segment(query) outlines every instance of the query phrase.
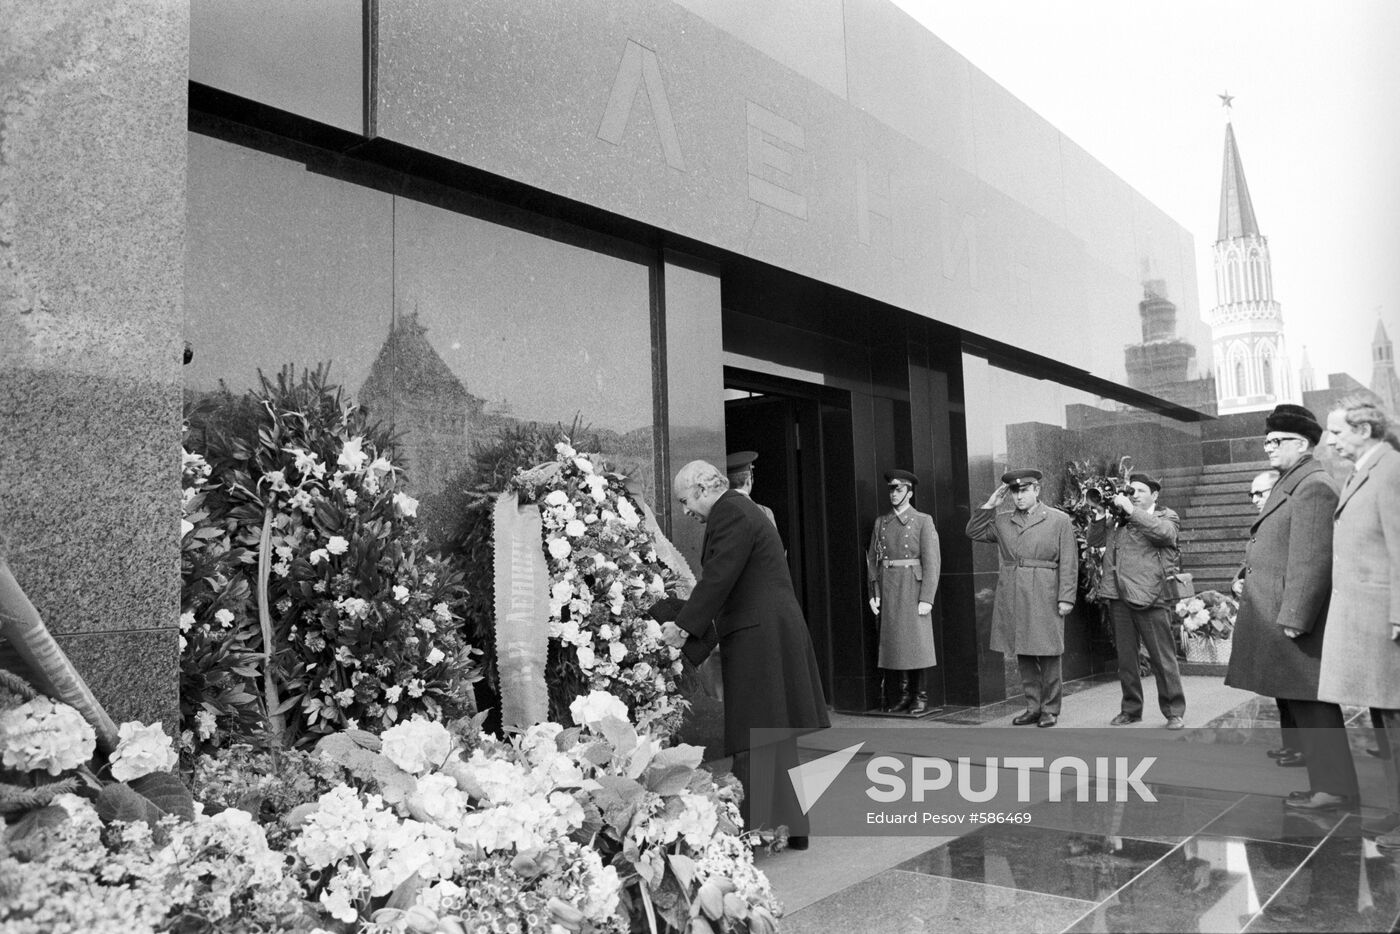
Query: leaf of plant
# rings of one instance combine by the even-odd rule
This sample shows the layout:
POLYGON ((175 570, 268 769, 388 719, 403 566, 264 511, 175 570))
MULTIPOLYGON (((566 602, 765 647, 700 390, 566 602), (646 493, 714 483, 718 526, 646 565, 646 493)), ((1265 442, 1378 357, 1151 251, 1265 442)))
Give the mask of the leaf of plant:
POLYGON ((680 765, 692 770, 699 768, 703 761, 704 753, 704 747, 682 744, 662 750, 656 754, 652 761, 652 767, 675 765, 680 765))
POLYGON ((384 907, 406 911, 414 905, 425 883, 418 873, 415 872, 397 886, 390 896, 384 907))
POLYGON ((646 794, 645 789, 635 781, 621 776, 605 775, 598 778, 600 789, 592 794, 592 800, 602 812, 607 825, 621 832, 625 832, 637 807, 646 794))
POLYGON ((374 734, 367 731, 355 729, 357 730, 346 730, 342 733, 349 738, 357 745, 372 752, 379 753, 382 744, 380 738, 374 734))
POLYGON ((44 832, 57 827, 69 820, 68 812, 60 805, 49 805, 30 811, 14 824, 5 830, 5 843, 20 859, 30 859, 38 855, 44 845, 44 832))
POLYGON ((685 765, 672 765, 659 767, 654 764, 645 772, 644 779, 647 788, 651 791, 663 796, 679 795, 687 790, 693 770, 685 765))
POLYGON ((136 792, 149 801, 162 812, 177 815, 186 820, 194 820, 194 800, 190 791, 180 779, 168 772, 155 772, 133 780, 128 785, 136 792))
POLYGON ((668 859, 672 869, 683 890, 687 891, 691 889, 695 871, 695 861, 689 857, 681 854, 668 854, 668 859))
POLYGON ((105 825, 118 821, 133 823, 143 821, 154 828, 162 815, 161 811, 150 801, 125 783, 113 783, 103 787, 99 793, 95 805, 99 816, 105 825))

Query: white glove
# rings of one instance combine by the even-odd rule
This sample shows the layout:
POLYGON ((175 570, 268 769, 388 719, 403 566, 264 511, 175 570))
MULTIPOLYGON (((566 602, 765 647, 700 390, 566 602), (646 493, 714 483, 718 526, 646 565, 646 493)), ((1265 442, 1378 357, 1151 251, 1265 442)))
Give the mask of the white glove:
POLYGON ((870 597, 869 604, 873 613, 879 616, 881 601, 879 597, 870 597))
POLYGON ((918 615, 922 616, 929 615, 932 609, 932 603, 922 602, 922 601, 918 603, 918 615))

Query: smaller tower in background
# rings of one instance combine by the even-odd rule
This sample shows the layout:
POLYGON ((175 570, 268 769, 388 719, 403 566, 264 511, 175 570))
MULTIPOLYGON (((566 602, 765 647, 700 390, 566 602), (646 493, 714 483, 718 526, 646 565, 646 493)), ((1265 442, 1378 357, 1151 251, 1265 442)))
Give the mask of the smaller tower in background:
POLYGON ((1393 346, 1382 321, 1378 319, 1372 343, 1372 376, 1369 388, 1379 397, 1383 405, 1390 413, 1400 414, 1400 378, 1397 378, 1393 346))
POLYGON ((1301 361, 1299 373, 1299 392, 1305 394, 1316 389, 1315 373, 1309 358, 1306 345, 1303 345, 1301 353, 1301 361))

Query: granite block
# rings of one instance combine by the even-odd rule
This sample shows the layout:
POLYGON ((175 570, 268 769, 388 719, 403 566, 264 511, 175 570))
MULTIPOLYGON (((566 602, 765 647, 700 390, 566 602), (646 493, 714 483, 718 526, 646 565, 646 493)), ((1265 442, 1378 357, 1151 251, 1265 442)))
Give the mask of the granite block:
POLYGON ((149 723, 159 720, 173 737, 179 734, 178 632, 147 630, 56 636, 65 652, 116 723, 134 720, 149 723))
POLYGON ((888 871, 823 899, 782 918, 781 929, 785 934, 847 934, 854 931, 876 931, 888 934, 961 934, 965 932, 1014 931, 1030 934, 1060 932, 1093 907, 1092 903, 1006 887, 901 871, 888 871))

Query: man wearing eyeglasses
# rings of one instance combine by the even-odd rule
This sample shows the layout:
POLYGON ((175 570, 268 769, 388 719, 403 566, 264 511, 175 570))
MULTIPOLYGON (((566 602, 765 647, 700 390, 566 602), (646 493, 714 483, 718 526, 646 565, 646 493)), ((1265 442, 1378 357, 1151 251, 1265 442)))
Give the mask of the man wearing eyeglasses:
POLYGON ((1251 530, 1242 575, 1241 600, 1225 684, 1277 699, 1282 718, 1297 727, 1284 745, 1299 744, 1311 786, 1290 796, 1285 806, 1298 811, 1324 811, 1350 807, 1357 794, 1356 776, 1339 705, 1318 700, 1319 673, 1332 571, 1333 515, 1339 501, 1337 486, 1312 452, 1324 432, 1313 413, 1300 405, 1280 404, 1266 419, 1265 454, 1280 474, 1251 530))

